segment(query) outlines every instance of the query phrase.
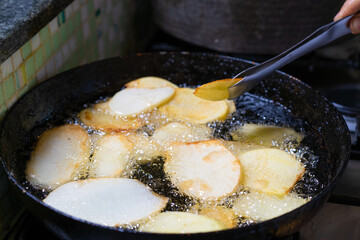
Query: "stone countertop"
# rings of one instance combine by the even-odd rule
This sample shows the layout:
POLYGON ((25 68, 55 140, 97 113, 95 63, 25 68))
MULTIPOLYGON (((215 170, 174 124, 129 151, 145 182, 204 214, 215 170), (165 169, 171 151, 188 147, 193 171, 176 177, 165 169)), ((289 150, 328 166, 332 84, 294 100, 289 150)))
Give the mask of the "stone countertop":
POLYGON ((69 4, 74 0, 0 0, 0 64, 4 61, 29 40, 43 27, 47 24, 63 10, 69 4))

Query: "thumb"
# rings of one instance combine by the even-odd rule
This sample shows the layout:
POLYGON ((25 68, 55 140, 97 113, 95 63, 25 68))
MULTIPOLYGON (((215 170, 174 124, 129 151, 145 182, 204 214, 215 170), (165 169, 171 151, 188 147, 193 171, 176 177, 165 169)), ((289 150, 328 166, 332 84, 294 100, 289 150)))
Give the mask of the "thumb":
POLYGON ((356 15, 351 19, 350 24, 350 28, 353 34, 359 34, 360 32, 360 15, 358 14, 356 15))
POLYGON ((359 9, 360 11, 360 0, 346 0, 344 4, 343 5, 340 10, 334 18, 335 21, 350 15, 356 13, 359 9))

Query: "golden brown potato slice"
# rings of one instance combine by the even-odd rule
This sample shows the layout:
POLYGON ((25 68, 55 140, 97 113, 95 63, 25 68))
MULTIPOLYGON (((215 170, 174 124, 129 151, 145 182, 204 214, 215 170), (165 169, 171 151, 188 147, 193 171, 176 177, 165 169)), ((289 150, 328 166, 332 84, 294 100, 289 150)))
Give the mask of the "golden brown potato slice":
POLYGON ((228 88, 235 84, 242 79, 224 79, 218 80, 204 84, 197 88, 194 93, 197 97, 213 101, 218 101, 227 99, 229 97, 229 93, 228 88))
POLYGON ((116 114, 120 116, 127 117, 133 117, 139 114, 146 112, 167 102, 174 96, 175 92, 174 88, 170 87, 163 87, 159 88, 126 88, 116 93, 109 101, 109 109, 116 114))
POLYGON ((160 112, 172 119, 176 119, 184 121, 188 121, 194 123, 205 123, 217 120, 225 120, 228 114, 229 106, 226 100, 220 101, 215 102, 206 100, 196 97, 193 93, 194 89, 186 88, 178 88, 175 95, 173 99, 159 108, 160 112))
POLYGON ((258 149, 249 151, 242 154, 239 157, 244 174, 242 183, 246 186, 250 188, 269 193, 278 195, 280 196, 288 193, 295 184, 301 177, 305 170, 301 162, 299 161, 293 156, 282 150, 265 148, 267 149, 258 149))
POLYGON ((250 124, 245 124, 245 125, 230 133, 232 134, 233 140, 246 141, 265 146, 269 147, 283 145, 281 144, 291 142, 298 146, 301 141, 302 141, 304 136, 300 133, 297 132, 291 128, 285 127, 281 127, 272 125, 250 124))
POLYGON ((125 131, 139 129, 143 124, 140 118, 129 118, 117 116, 110 111, 108 107, 108 102, 104 102, 94 105, 93 107, 82 110, 79 114, 79 117, 83 124, 97 130, 100 130, 108 133, 125 131))
POLYGON ((205 140, 209 140, 212 135, 212 130, 208 127, 204 125, 193 125, 177 122, 171 122, 167 124, 160 127, 156 129, 152 137, 156 142, 165 147, 167 147, 170 143, 175 142, 193 142, 205 140))
POLYGON ((208 217, 186 212, 163 212, 158 215, 140 227, 140 231, 144 232, 163 233, 192 233, 205 232, 216 231, 226 229, 226 226, 222 223, 214 219, 208 217))
POLYGON ((192 143, 171 143, 168 149, 166 161, 164 167, 165 173, 169 176, 171 180, 181 191, 190 196, 201 199, 213 199, 227 196, 235 191, 239 183, 241 176, 240 162, 219 140, 209 140, 205 141, 192 143))
POLYGON ((237 217, 234 211, 222 206, 207 206, 205 207, 201 207, 199 211, 199 214, 202 215, 218 220, 218 221, 223 223, 227 228, 232 228, 236 226, 237 222, 237 217))
POLYGON ((274 218, 291 211, 299 207, 309 201, 300 197, 294 194, 289 194, 282 196, 278 196, 254 191, 245 195, 240 195, 238 199, 233 203, 233 210, 240 216, 247 217, 256 220, 265 221, 274 218))
POLYGON ((114 135, 106 135, 101 138, 98 142, 95 150, 93 154, 90 175, 92 177, 118 177, 122 172, 125 168, 128 162, 131 155, 131 151, 133 150, 134 144, 127 139, 124 134, 118 134, 114 135))
POLYGON ((151 76, 147 77, 143 77, 132 81, 124 85, 129 88, 154 88, 165 87, 165 86, 174 88, 174 89, 178 88, 178 86, 167 80, 162 78, 151 76))
POLYGON ((124 224, 129 224, 134 222, 154 215, 162 210, 166 206, 168 199, 153 192, 147 187, 136 179, 116 178, 96 178, 94 179, 89 179, 72 182, 67 183, 57 188, 46 197, 43 201, 47 204, 60 211, 68 214, 74 217, 91 222, 107 226, 112 226, 117 227, 124 224))
POLYGON ((90 138, 88 134, 84 129, 77 125, 66 125, 54 128, 47 131, 42 134, 39 139, 28 163, 25 171, 27 179, 36 186, 48 188, 55 188, 60 185, 72 180, 74 173, 84 164, 89 162, 90 152, 90 138))

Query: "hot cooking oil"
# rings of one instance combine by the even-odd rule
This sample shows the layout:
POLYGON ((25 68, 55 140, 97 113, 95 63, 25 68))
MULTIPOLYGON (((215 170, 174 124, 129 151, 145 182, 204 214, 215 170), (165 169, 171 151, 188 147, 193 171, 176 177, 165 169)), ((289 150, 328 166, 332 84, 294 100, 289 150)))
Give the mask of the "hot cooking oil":
MULTIPOLYGON (((301 143, 296 143, 289 141, 281 144, 277 141, 273 141, 273 147, 281 149, 295 156, 298 160, 302 162, 306 170, 302 178, 296 183, 291 192, 305 199, 310 199, 315 196, 322 190, 323 186, 317 175, 316 168, 318 167, 319 157, 316 152, 312 147, 311 143, 316 142, 321 142, 315 130, 310 127, 306 122, 292 115, 291 111, 278 104, 251 94, 246 93, 235 101, 237 111, 233 113, 224 121, 217 121, 202 125, 201 128, 197 125, 185 122, 182 123, 193 129, 196 134, 181 135, 179 139, 184 142, 195 141, 199 141, 205 139, 218 139, 225 142, 230 151, 237 151, 236 146, 229 144, 233 139, 231 133, 234 129, 247 123, 282 126, 290 127, 297 131, 302 133, 305 137, 301 143), (207 137, 202 136, 198 129, 207 129, 211 129, 207 137)), ((145 124, 135 132, 140 136, 137 140, 135 150, 129 154, 129 162, 127 166, 119 177, 133 178, 137 179, 146 185, 158 194, 169 198, 169 202, 163 211, 180 211, 197 213, 201 212, 200 208, 219 206, 229 209, 231 209, 235 200, 243 197, 252 190, 247 189, 240 184, 236 192, 230 195, 219 199, 203 200, 195 199, 184 194, 172 183, 164 171, 164 164, 166 160, 165 150, 168 146, 168 140, 162 143, 151 141, 151 138, 158 129, 168 123, 175 121, 161 114, 155 109, 139 116, 145 124)), ((90 175, 91 167, 91 160, 90 163, 82 165, 74 174, 73 180, 85 179, 90 175)), ((249 216, 241 216, 239 214, 236 218, 236 227, 248 226, 259 221, 249 216)), ((91 136, 92 140, 92 154, 96 148, 96 141, 104 135, 104 132, 96 130, 83 126, 91 136)), ((26 184, 35 191, 40 198, 44 198, 49 191, 48 189, 36 189, 28 183, 26 184)), ((67 123, 81 124, 76 114, 71 118, 66 120, 67 123)), ((120 226, 129 229, 138 229, 139 223, 120 226)), ((256 209, 256 203, 252 207, 256 209)), ((125 135, 130 133, 124 132, 125 135)))

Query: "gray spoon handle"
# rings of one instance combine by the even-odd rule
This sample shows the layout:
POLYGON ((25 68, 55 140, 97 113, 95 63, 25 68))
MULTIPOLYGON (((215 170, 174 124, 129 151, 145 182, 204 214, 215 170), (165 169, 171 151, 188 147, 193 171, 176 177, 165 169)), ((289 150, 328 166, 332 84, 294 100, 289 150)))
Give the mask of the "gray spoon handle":
POLYGON ((287 50, 276 56, 260 64, 244 70, 233 78, 243 78, 243 79, 228 89, 230 94, 229 99, 233 99, 252 89, 254 87, 263 79, 276 70, 312 51, 326 45, 331 42, 347 34, 352 33, 348 25, 349 21, 353 15, 347 17, 323 26, 301 41, 287 50))

